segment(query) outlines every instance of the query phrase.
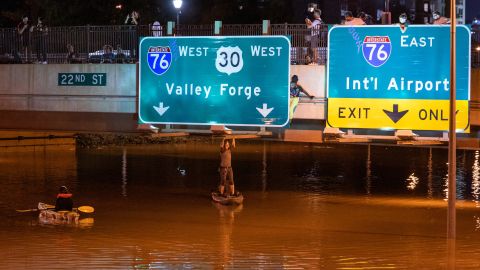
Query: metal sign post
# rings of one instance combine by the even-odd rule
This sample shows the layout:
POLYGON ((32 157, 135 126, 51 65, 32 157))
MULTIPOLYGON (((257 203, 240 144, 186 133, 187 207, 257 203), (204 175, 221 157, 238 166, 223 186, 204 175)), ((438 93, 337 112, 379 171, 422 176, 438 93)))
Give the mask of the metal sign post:
POLYGON ((447 235, 448 239, 456 239, 456 120, 455 122, 456 116, 456 1, 451 1, 450 11, 451 25, 450 30, 451 34, 450 41, 450 91, 449 134, 448 163, 448 206, 447 235))

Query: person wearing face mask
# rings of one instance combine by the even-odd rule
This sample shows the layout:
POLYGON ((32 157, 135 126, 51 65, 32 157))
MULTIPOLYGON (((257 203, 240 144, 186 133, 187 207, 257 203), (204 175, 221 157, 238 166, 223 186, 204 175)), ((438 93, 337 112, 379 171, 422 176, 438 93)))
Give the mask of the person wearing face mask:
POLYGON ((442 16, 440 14, 438 11, 434 11, 432 15, 433 20, 433 24, 437 25, 450 24, 450 19, 442 16))
POLYGON ((406 13, 402 13, 399 17, 399 24, 403 32, 405 30, 409 23, 407 17, 406 13))
MULTIPOLYGON (((317 4, 313 3, 309 3, 307 9, 305 13, 305 18, 304 20, 307 27, 307 28, 311 28, 312 23, 315 21, 315 17, 314 12, 317 7, 317 4)), ((311 46, 312 35, 311 35, 310 31, 306 33, 305 34, 305 39, 306 47, 308 47, 308 50, 306 58, 306 64, 310 64, 312 61, 312 53, 310 48, 311 46)))
POLYGON ((310 20, 311 23, 312 22, 315 20, 314 13, 315 9, 317 9, 317 4, 315 3, 309 3, 307 9, 307 10, 305 14, 305 22, 308 26, 310 20))
POLYGON ((310 23, 307 23, 307 28, 311 30, 310 49, 308 55, 313 62, 307 64, 313 64, 318 63, 318 53, 317 49, 320 45, 320 37, 322 33, 320 27, 323 23, 323 22, 320 17, 321 13, 321 10, 315 8, 314 13, 314 20, 312 21, 307 21, 310 23))

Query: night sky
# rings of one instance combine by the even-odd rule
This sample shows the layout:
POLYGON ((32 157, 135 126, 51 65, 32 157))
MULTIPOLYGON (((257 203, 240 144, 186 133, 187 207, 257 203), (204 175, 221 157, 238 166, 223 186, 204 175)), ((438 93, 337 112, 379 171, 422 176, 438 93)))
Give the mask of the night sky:
MULTIPOLYGON (((134 9, 140 13, 140 24, 147 24, 157 21, 164 24, 168 21, 174 21, 176 17, 176 12, 171 0, 71 0, 66 1, 50 0, 1 0, 0 5, 0 27, 11 27, 17 25, 22 15, 27 15, 34 19, 39 16, 45 17, 47 24, 52 26, 67 25, 99 25, 122 24, 127 14, 134 9), (117 4, 122 4, 122 9, 115 9, 117 4)), ((377 9, 383 9, 385 0, 184 0, 182 9, 181 20, 184 24, 210 24, 215 20, 220 20, 226 23, 242 24, 251 23, 260 23, 262 19, 268 19, 273 23, 303 23, 306 7, 309 2, 316 2, 322 11, 322 19, 327 23, 339 23, 341 19, 340 10, 349 8, 355 15, 362 10, 371 15, 375 18, 377 9)), ((423 4, 423 0, 390 0, 390 5, 393 21, 402 12, 415 13, 415 7, 419 8, 423 4)), ((467 23, 480 14, 480 0, 467 0, 467 23)))

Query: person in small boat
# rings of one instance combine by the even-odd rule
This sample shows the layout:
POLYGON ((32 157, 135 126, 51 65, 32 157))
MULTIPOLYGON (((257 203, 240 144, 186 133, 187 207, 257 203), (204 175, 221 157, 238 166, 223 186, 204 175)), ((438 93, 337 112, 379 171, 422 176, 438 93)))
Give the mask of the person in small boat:
POLYGON ((219 166, 220 178, 219 193, 223 195, 227 195, 225 188, 228 183, 228 194, 233 196, 235 193, 233 174, 231 163, 231 148, 235 148, 235 139, 233 138, 230 145, 229 140, 223 138, 220 148, 220 168, 219 166), (228 177, 228 182, 226 181, 228 177))
POLYGON ((72 194, 71 194, 66 186, 61 186, 57 195, 57 197, 55 205, 55 211, 72 211, 73 207, 73 205, 72 194))

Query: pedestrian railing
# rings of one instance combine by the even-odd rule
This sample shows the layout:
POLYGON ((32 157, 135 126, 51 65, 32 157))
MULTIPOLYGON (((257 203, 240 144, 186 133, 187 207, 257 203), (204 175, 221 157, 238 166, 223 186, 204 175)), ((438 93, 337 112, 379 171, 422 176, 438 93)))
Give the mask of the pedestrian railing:
MULTIPOLYGON (((93 63, 100 62, 103 54, 103 50, 106 45, 112 47, 114 55, 121 49, 127 57, 126 62, 136 62, 138 58, 138 40, 144 36, 164 36, 168 34, 166 27, 148 25, 130 26, 126 25, 88 26, 72 26, 50 27, 46 35, 36 35, 35 31, 28 34, 27 50, 23 47, 23 43, 19 38, 15 28, 0 28, 0 63, 16 63, 35 62, 38 56, 44 49, 46 54, 48 63, 66 63, 67 44, 73 45, 82 62, 87 63, 93 63)), ((325 64, 327 60, 328 25, 321 25, 314 28, 307 28, 305 24, 271 24, 266 30, 264 24, 224 24, 215 32, 214 25, 186 25, 182 24, 171 30, 170 35, 185 36, 211 36, 215 35, 234 36, 281 35, 289 39, 292 47, 291 52, 291 64, 325 64)), ((471 57, 472 67, 480 67, 480 31, 472 31, 472 48, 471 57)))
POLYGON ((472 44, 471 59, 471 63, 472 67, 480 68, 480 31, 478 30, 476 31, 472 31, 472 44))
POLYGON ((260 24, 227 24, 222 26, 222 29, 221 34, 227 36, 255 36, 262 35, 262 25, 260 24))
POLYGON ((213 25, 178 25, 176 31, 176 35, 179 36, 210 36, 214 35, 214 29, 213 25))

